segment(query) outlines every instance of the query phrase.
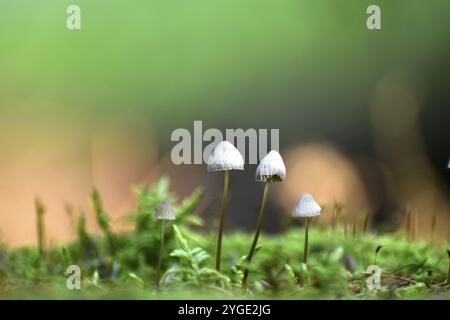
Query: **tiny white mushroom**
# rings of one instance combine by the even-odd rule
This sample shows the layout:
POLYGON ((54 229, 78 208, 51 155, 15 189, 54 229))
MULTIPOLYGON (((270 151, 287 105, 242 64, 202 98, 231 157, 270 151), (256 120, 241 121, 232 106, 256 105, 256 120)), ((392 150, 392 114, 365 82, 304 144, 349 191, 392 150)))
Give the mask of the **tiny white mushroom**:
POLYGON ((304 253, 303 261, 306 265, 308 254, 308 238, 309 222, 310 218, 315 216, 319 216, 321 212, 321 208, 310 193, 304 193, 297 202, 293 208, 292 216, 296 218, 306 218, 305 225, 304 253))
POLYGON ((210 172, 218 171, 239 170, 244 170, 244 159, 239 151, 234 145, 227 141, 222 141, 213 149, 209 158, 207 162, 207 170, 210 172))
POLYGON ((213 149, 207 163, 207 169, 209 172, 224 171, 224 185, 222 199, 220 209, 220 218, 217 244, 216 259, 216 270, 220 271, 221 258, 222 240, 224 217, 224 212, 228 194, 228 190, 229 170, 244 170, 244 160, 240 152, 234 145, 227 141, 222 141, 213 149))
POLYGON ((269 180, 276 181, 283 181, 286 176, 286 168, 283 160, 280 154, 276 151, 272 150, 261 160, 256 170, 255 180, 260 181, 265 181, 269 180))
POLYGON ((169 202, 165 201, 163 201, 155 208, 154 213, 154 217, 155 219, 164 220, 175 220, 176 217, 175 212, 172 206, 169 202))
MULTIPOLYGON (((286 176, 286 168, 280 154, 276 151, 272 150, 261 160, 256 170, 255 178, 256 180, 265 182, 263 196, 258 216, 255 234, 250 249, 249 253, 246 258, 247 263, 250 263, 255 252, 264 217, 265 206, 267 201, 271 182, 276 181, 280 182, 284 180, 286 176)), ((242 283, 242 288, 246 290, 249 272, 249 269, 245 267, 242 283)))
POLYGON ((175 220, 176 217, 175 212, 171 204, 166 201, 161 201, 154 211, 154 218, 160 220, 161 220, 160 239, 160 249, 157 267, 156 272, 156 288, 159 292, 160 282, 160 274, 162 261, 164 254, 164 249, 165 227, 165 220, 175 220))
POLYGON ((304 193, 297 202, 294 207, 292 211, 292 216, 295 217, 311 217, 320 215, 321 211, 321 208, 318 203, 314 200, 313 196, 309 193, 304 193))

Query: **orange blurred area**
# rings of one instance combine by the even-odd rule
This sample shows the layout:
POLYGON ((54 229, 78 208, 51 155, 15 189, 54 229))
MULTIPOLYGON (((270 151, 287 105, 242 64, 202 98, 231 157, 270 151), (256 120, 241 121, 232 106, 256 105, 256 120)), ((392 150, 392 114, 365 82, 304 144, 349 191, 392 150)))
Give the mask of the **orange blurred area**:
MULTIPOLYGON (((50 242, 73 240, 74 234, 73 224, 66 209, 68 205, 78 210, 89 212, 88 197, 94 186, 98 189, 102 196, 105 208, 112 217, 113 221, 118 220, 120 214, 128 211, 132 208, 131 185, 140 181, 145 174, 153 170, 157 157, 156 148, 150 136, 135 124, 115 119, 98 124, 91 133, 81 122, 71 121, 63 122, 59 120, 51 123, 36 121, 24 124, 0 127, 0 204, 0 226, 1 237, 7 244, 18 245, 34 243, 36 238, 35 212, 33 199, 37 196, 42 199, 47 210, 45 219, 48 237, 50 242)), ((92 215, 88 215, 88 228, 93 231, 97 231, 92 215)))

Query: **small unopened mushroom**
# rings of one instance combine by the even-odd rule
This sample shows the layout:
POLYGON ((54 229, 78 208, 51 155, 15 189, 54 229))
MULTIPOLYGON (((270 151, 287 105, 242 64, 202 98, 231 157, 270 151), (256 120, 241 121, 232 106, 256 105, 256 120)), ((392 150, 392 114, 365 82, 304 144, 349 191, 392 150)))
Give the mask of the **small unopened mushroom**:
MULTIPOLYGON (((272 150, 261 160, 257 168, 255 177, 256 181, 261 181, 265 182, 265 186, 262 200, 259 212, 255 234, 249 253, 246 258, 247 265, 251 262, 256 248, 263 221, 265 208, 268 197, 270 183, 274 181, 276 182, 280 182, 284 180, 286 176, 286 168, 280 154, 276 151, 272 150)), ((249 270, 246 268, 243 275, 242 287, 245 291, 247 284, 249 270)))
POLYGON ((292 211, 292 216, 295 218, 305 218, 305 229, 304 252, 303 261, 306 265, 307 262, 308 250, 308 235, 309 221, 311 217, 319 216, 321 212, 321 208, 310 193, 304 193, 297 202, 294 207, 292 211))
POLYGON ((263 158, 257 168, 255 177, 256 181, 284 181, 286 174, 286 170, 285 165, 281 156, 276 150, 272 150, 263 158))
POLYGON ((160 280, 160 273, 162 261, 164 253, 164 249, 165 227, 165 220, 175 220, 176 217, 175 212, 171 204, 166 201, 161 201, 154 211, 154 218, 160 220, 161 220, 160 244, 160 249, 158 262, 156 272, 156 287, 159 292, 160 280))
POLYGON ((224 171, 224 183, 223 192, 220 209, 220 217, 216 257, 216 270, 220 272, 221 259, 222 239, 224 219, 224 212, 228 194, 228 190, 229 170, 244 170, 244 160, 238 149, 229 142, 227 141, 222 141, 213 149, 207 163, 207 169, 209 172, 220 171, 224 171))
POLYGON ((175 220, 176 216, 174 210, 172 206, 169 202, 165 201, 162 201, 155 209, 154 214, 154 218, 160 220, 175 220))

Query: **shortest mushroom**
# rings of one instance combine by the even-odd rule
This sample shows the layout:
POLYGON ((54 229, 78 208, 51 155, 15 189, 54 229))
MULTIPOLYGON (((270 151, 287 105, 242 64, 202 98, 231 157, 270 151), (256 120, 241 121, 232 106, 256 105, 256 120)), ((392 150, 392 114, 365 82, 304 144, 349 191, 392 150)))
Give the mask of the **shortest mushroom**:
POLYGON ((294 207, 291 215, 295 218, 306 218, 305 227, 304 255, 303 260, 305 264, 307 263, 308 249, 308 235, 309 219, 315 216, 319 216, 321 212, 321 208, 319 205, 314 199, 312 195, 308 193, 304 193, 297 202, 294 207))
POLYGON ((155 209, 154 214, 155 219, 161 220, 161 227, 160 246, 160 250, 157 268, 156 273, 156 287, 159 292, 160 277, 160 273, 163 255, 164 253, 164 248, 165 226, 165 220, 175 220, 176 216, 173 208, 170 203, 166 201, 162 201, 155 209))

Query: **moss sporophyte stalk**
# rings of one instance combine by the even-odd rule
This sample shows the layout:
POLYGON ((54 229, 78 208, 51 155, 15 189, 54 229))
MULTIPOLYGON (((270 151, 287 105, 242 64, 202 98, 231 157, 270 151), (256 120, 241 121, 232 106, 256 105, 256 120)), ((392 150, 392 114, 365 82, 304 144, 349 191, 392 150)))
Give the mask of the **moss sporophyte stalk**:
POLYGON ((46 241, 45 220, 45 208, 42 202, 39 198, 35 198, 35 207, 37 223, 38 247, 38 251, 41 256, 45 256, 46 252, 46 241))

